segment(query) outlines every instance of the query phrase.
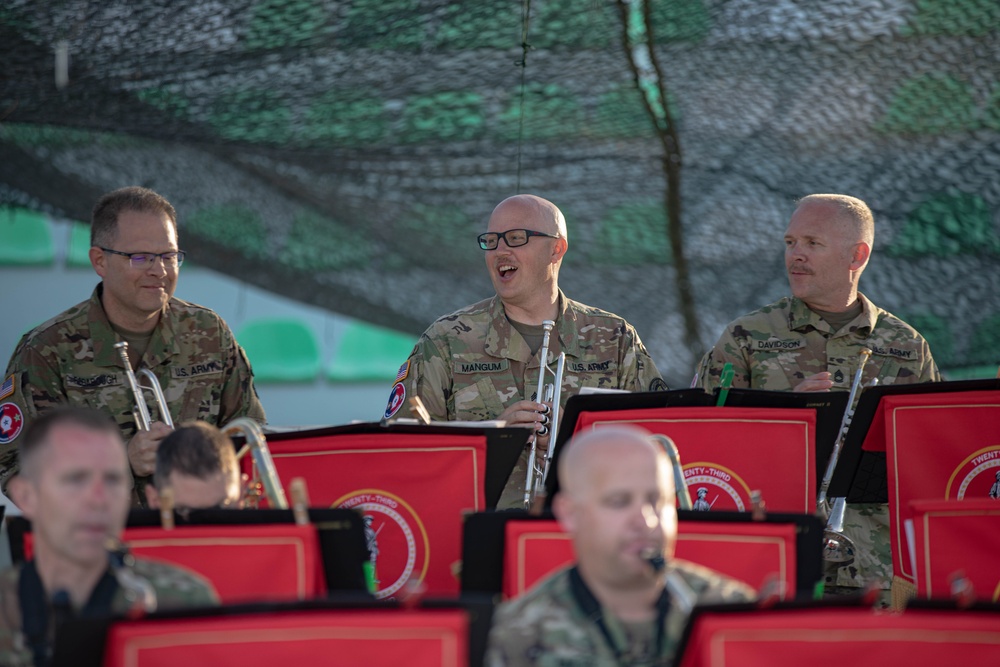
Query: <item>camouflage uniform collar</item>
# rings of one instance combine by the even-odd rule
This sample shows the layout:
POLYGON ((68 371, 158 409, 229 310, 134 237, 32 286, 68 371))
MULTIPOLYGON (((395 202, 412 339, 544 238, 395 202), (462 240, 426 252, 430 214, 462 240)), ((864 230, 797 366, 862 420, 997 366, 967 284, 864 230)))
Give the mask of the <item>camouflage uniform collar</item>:
MULTIPOLYGON (((499 358, 509 358, 526 364, 531 361, 533 356, 527 343, 521 335, 508 321, 503 303, 499 296, 494 296, 489 305, 490 327, 485 340, 484 349, 486 353, 499 358)), ((559 307, 554 329, 549 348, 550 358, 557 356, 560 352, 565 351, 568 357, 577 357, 581 354, 577 337, 577 327, 575 313, 570 307, 571 301, 559 290, 559 307)))
MULTIPOLYGON (((830 325, 798 298, 794 297, 785 297, 789 304, 788 319, 789 329, 793 331, 800 331, 811 327, 816 330, 826 333, 830 333, 830 325)), ((871 301, 860 292, 858 292, 858 298, 862 304, 862 313, 839 331, 840 334, 855 333, 861 337, 867 338, 875 327, 878 310, 871 301)))
MULTIPOLYGON (((89 302, 88 323, 91 339, 94 346, 94 363, 99 366, 108 367, 120 367, 121 363, 118 351, 113 346, 118 339, 102 305, 103 281, 96 286, 89 302)), ((153 331, 144 359, 148 367, 152 368, 167 362, 171 357, 179 353, 178 345, 174 334, 171 316, 171 304, 176 300, 172 297, 161 313, 159 322, 153 331)))

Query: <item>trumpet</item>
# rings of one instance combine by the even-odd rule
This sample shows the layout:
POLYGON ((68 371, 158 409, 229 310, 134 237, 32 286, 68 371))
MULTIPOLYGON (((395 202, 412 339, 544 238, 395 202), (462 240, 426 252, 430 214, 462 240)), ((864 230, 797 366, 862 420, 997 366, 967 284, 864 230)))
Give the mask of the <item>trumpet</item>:
POLYGON ((174 427, 166 400, 157 377, 149 368, 140 368, 138 374, 149 379, 149 386, 140 383, 128 357, 128 344, 126 340, 114 344, 123 362, 127 379, 134 397, 135 403, 133 411, 137 426, 141 430, 146 431, 150 430, 152 420, 143 390, 147 389, 151 390, 156 401, 160 419, 170 428, 174 427))
POLYGON ((544 332, 540 355, 539 374, 536 395, 537 401, 552 404, 549 425, 533 433, 528 463, 524 495, 524 507, 530 508, 532 501, 544 487, 554 453, 559 421, 562 379, 565 365, 565 352, 559 355, 555 371, 549 368, 548 355, 550 336, 555 324, 553 320, 545 320, 542 324, 544 332), (538 438, 549 434, 548 445, 543 463, 540 465, 537 459, 538 438), (552 383, 546 384, 547 374, 553 374, 552 383))
POLYGON ((859 351, 859 362, 851 387, 846 407, 839 430, 820 488, 817 499, 817 515, 827 520, 823 539, 824 549, 823 556, 825 560, 833 562, 845 562, 851 559, 851 554, 855 552, 855 547, 852 541, 843 534, 843 525, 846 506, 846 498, 840 497, 829 500, 827 496, 834 472, 855 411, 854 402, 861 385, 864 367, 873 352, 869 348, 864 348, 859 351))
MULTIPOLYGON (((246 442, 236 455, 238 460, 249 452, 252 458, 255 484, 259 475, 259 482, 263 489, 263 493, 272 507, 278 509, 288 509, 289 505, 276 470, 275 466, 262 429, 258 423, 249 417, 241 417, 232 421, 220 430, 227 435, 238 432, 245 436, 246 442)), ((259 501, 259 490, 255 497, 247 500, 250 507, 256 507, 259 501)))
POLYGON ((689 493, 688 493, 678 449, 672 439, 665 435, 661 434, 651 434, 650 438, 664 449, 670 461, 674 480, 675 492, 677 499, 679 509, 684 510, 693 510, 693 505, 689 493))

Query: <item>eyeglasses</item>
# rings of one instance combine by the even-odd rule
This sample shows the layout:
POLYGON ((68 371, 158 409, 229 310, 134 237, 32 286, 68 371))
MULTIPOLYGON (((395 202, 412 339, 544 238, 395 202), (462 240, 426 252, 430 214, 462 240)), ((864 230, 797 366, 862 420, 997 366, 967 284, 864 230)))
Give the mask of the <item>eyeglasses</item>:
POLYGON ((530 237, 534 236, 538 236, 550 238, 560 238, 559 236, 531 230, 523 229, 513 229, 502 233, 488 232, 478 236, 479 246, 484 250, 492 250, 497 248, 499 243, 499 239, 503 238, 508 247, 515 247, 522 246, 528 243, 530 237))
POLYGON ((162 253, 127 253, 103 247, 98 248, 105 252, 126 257, 129 259, 130 266, 137 269, 142 269, 150 267, 158 258, 161 259, 165 268, 179 267, 183 264, 186 254, 184 251, 173 251, 162 253))

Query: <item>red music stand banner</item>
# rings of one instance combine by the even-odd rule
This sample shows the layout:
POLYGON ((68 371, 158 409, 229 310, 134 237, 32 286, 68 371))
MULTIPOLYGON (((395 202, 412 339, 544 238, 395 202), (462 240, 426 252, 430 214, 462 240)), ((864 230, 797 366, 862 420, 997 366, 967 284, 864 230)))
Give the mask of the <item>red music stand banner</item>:
POLYGON ((747 511, 751 508, 750 495, 752 490, 761 490, 769 510, 777 512, 814 513, 816 501, 815 457, 816 411, 781 408, 671 407, 667 408, 590 412, 582 412, 578 418, 576 432, 594 429, 606 424, 627 423, 638 425, 652 432, 667 435, 674 441, 679 451, 689 492, 696 509, 736 511, 747 511))
POLYGON ((455 595, 460 591, 455 569, 461 558, 462 512, 483 510, 485 506, 486 435, 380 434, 337 434, 270 441, 269 445, 280 480, 285 484, 297 476, 306 479, 311 505, 352 508, 364 513, 369 548, 373 553, 378 599, 393 599, 409 581, 422 585, 430 595, 455 595))
POLYGON ((261 525, 228 525, 184 526, 169 530, 152 527, 126 528, 122 537, 132 553, 138 557, 168 562, 200 574, 213 585, 223 603, 244 602, 254 600, 301 600, 327 594, 316 530, 313 525, 301 526, 289 524, 265 524, 261 525))
POLYGON ((117 622, 109 630, 105 654, 105 667, 175 667, 179 665, 224 665, 259 666, 292 665, 299 667, 338 665, 364 665, 368 667, 461 667, 468 664, 468 622, 466 612, 459 610, 358 610, 299 611, 268 614, 218 616, 117 622))
POLYGON ((696 612, 688 642, 677 665, 681 667, 759 667, 778 665, 850 665, 854 667, 885 667, 889 665, 1000 665, 1000 624, 997 614, 956 611, 909 610, 901 614, 882 613, 860 607, 819 607, 821 608, 756 610, 745 612, 696 612))
MULTIPOLYGON (((929 499, 962 500, 989 497, 1000 478, 1000 391, 974 391, 933 394, 885 395, 879 403, 886 456, 890 510, 890 525, 894 575, 916 584, 909 547, 904 532, 905 521, 911 517, 909 503, 914 500, 929 499)), ((865 445, 878 448, 878 434, 873 434, 871 443, 865 445)))
MULTIPOLYGON (((771 579, 783 586, 782 598, 794 598, 796 587, 796 525, 790 523, 724 522, 680 521, 675 557, 705 566, 742 581, 758 590, 771 579)), ((520 595, 540 580, 575 560, 570 539, 555 521, 508 521, 505 526, 505 541, 503 595, 507 599, 520 595)))
POLYGON ((995 602, 1000 601, 1000 509, 1000 501, 991 498, 961 501, 914 501, 910 503, 913 517, 915 553, 915 571, 918 597, 930 597, 946 598, 951 596, 951 576, 960 572, 972 585, 977 598, 995 602))

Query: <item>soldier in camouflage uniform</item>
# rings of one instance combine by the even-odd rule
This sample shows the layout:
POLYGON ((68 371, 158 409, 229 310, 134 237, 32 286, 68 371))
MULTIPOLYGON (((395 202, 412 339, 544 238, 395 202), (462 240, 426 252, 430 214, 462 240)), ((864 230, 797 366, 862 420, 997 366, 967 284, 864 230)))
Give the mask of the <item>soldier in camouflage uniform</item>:
POLYGON ((547 578, 520 597, 501 605, 494 617, 486 657, 487 667, 557 666, 670 666, 694 604, 750 601, 755 596, 748 586, 700 566, 672 558, 678 530, 672 471, 664 450, 650 440, 646 431, 632 426, 607 426, 573 439, 563 454, 558 471, 561 491, 554 499, 553 511, 573 542, 577 564, 547 578))
POLYGON ((105 195, 93 209, 90 258, 101 279, 89 301, 78 304, 24 335, 10 358, 0 396, 0 412, 18 423, 0 433, 0 482, 4 487, 18 469, 16 438, 23 428, 45 411, 59 404, 87 405, 105 410, 118 421, 125 439, 136 484, 132 502, 145 506, 144 486, 150 482, 157 444, 170 430, 162 421, 154 421, 149 431, 138 431, 132 411, 135 402, 115 342, 128 341, 132 367, 146 366, 157 375, 174 421, 200 419, 219 426, 244 415, 263 422, 265 415, 254 388, 250 364, 225 322, 211 310, 172 297, 184 253, 178 251, 176 217, 173 207, 159 195, 145 188, 129 187, 105 195))
POLYGON ((119 429, 107 414, 88 408, 71 407, 53 410, 36 420, 20 442, 22 471, 11 483, 11 494, 32 524, 35 560, 0 571, 0 665, 47 665, 56 623, 54 599, 60 599, 72 614, 91 617, 119 613, 218 604, 216 592, 199 576, 166 564, 140 560, 127 566, 109 559, 108 542, 118 537, 124 527, 130 504, 128 464, 119 429))
MULTIPOLYGON (((940 375, 925 339, 907 323, 875 305, 856 288, 870 256, 874 237, 874 220, 865 202, 841 195, 811 195, 801 199, 785 234, 785 263, 793 295, 729 323, 716 345, 704 356, 697 374, 702 387, 710 392, 718 386, 724 365, 731 362, 734 372, 732 386, 784 391, 849 390, 860 360, 859 351, 867 347, 872 353, 863 373, 863 386, 878 378, 880 385, 940 381, 940 375)), ((887 505, 854 503, 846 508, 845 533, 857 546, 854 562, 838 567, 828 565, 826 580, 829 592, 846 592, 873 582, 887 590, 892 577, 887 505)))
MULTIPOLYGON (((633 327, 617 315, 569 300, 558 287, 558 272, 568 247, 565 218, 551 202, 531 195, 519 195, 504 200, 493 210, 486 233, 479 237, 496 295, 437 320, 425 331, 399 373, 384 417, 393 419, 408 397, 419 396, 434 420, 503 420, 509 425, 545 431, 550 408, 535 396, 539 374, 539 352, 543 339, 542 321, 555 321, 548 348, 550 360, 565 352, 567 357, 561 395, 562 405, 583 386, 639 391, 666 390, 666 386, 633 327)), ((499 508, 522 505, 528 454, 524 452, 503 493, 499 508)))

